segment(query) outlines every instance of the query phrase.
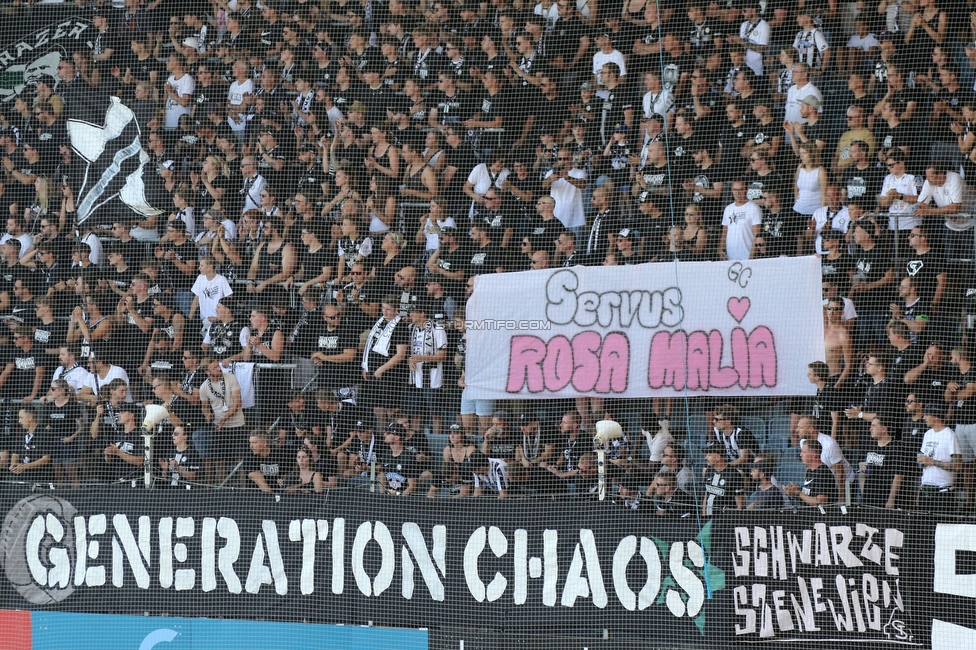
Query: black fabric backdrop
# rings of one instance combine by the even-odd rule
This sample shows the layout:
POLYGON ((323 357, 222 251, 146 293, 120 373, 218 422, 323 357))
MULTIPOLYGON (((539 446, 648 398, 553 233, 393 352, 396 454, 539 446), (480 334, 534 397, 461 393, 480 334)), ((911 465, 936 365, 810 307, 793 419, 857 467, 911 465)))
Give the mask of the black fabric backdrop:
POLYGON ((395 498, 354 491, 318 496, 274 496, 247 492, 193 491, 151 492, 123 487, 44 494, 8 486, 0 498, 4 520, 0 536, 0 608, 247 618, 456 629, 492 629, 526 637, 603 629, 641 636, 658 647, 756 645, 772 648, 808 643, 830 646, 932 647, 932 618, 967 628, 973 627, 976 580, 976 525, 958 521, 937 522, 929 516, 856 508, 774 513, 733 512, 708 521, 666 519, 601 503, 395 498), (233 559, 235 525, 240 548, 233 559), (335 543, 339 519, 344 532, 335 543))

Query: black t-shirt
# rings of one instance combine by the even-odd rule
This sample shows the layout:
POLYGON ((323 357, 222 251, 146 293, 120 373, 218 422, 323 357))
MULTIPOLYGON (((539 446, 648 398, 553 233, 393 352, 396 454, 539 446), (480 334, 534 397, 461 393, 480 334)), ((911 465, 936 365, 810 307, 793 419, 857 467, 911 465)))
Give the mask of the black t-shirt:
MULTIPOLYGON (((7 397, 13 399, 27 397, 32 391, 37 369, 45 367, 45 355, 43 349, 34 343, 30 351, 26 352, 17 347, 8 348, 7 357, 7 365, 12 365, 12 371, 3 387, 3 391, 7 397)), ((42 377, 41 386, 44 387, 44 377, 42 377)), ((47 365, 53 368, 53 364, 47 365)))
POLYGON ((931 367, 924 370, 913 384, 909 385, 907 389, 912 391, 925 403, 943 403, 945 391, 949 382, 954 380, 958 373, 950 366, 944 364, 939 367, 931 367))
POLYGON ((712 467, 706 467, 704 486, 705 494, 705 515, 711 516, 725 509, 737 509, 736 497, 745 495, 745 485, 740 473, 734 467, 726 467, 722 472, 716 472, 712 467))
POLYGON ((497 458, 511 460, 515 458, 515 450, 517 446, 521 445, 521 432, 508 431, 506 436, 500 438, 494 433, 488 442, 488 452, 487 456, 490 458, 497 458))
POLYGON ((34 337, 35 346, 42 349, 46 349, 59 348, 66 345, 66 336, 68 328, 68 323, 62 320, 56 320, 49 324, 45 324, 38 321, 35 328, 34 337))
POLYGON ((392 452, 389 447, 384 447, 380 452, 378 461, 381 465, 387 481, 387 487, 401 494, 408 486, 408 479, 419 479, 420 471, 415 455, 405 448, 398 456, 393 456, 392 452))
MULTIPOLYGON (((564 65, 569 66, 580 45, 582 38, 588 34, 590 30, 576 14, 568 18, 557 20, 553 29, 547 36, 547 55, 551 60, 560 56, 564 56, 564 65)), ((585 55, 581 58, 581 62, 589 62, 585 55)))
POLYGON ((473 115, 475 107, 472 104, 470 98, 463 93, 457 88, 453 96, 449 96, 444 93, 439 91, 432 94, 431 98, 431 102, 437 110, 437 119, 440 124, 445 125, 451 125, 461 121, 469 119, 473 115))
MULTIPOLYGON (((121 424, 116 428, 102 426, 102 432, 109 434, 105 441, 105 445, 114 444, 122 452, 129 455, 140 455, 144 448, 144 441, 138 428, 126 433, 121 424)), ((112 456, 111 461, 111 472, 115 479, 125 479, 139 475, 143 473, 142 466, 131 465, 118 456, 112 456)))
MULTIPOLYGON (((853 256, 855 264, 854 278, 861 283, 872 283, 881 279, 891 268, 891 257, 885 254, 880 245, 876 245, 869 251, 856 246, 853 256)), ((892 298, 891 283, 884 286, 865 291, 855 293, 853 299, 858 310, 873 311, 885 311, 892 298)))
POLYGON ((886 376, 891 380, 899 384, 903 383, 904 377, 906 373, 920 365, 924 359, 925 349, 922 343, 912 343, 903 350, 892 349, 890 355, 891 361, 889 367, 886 368, 886 376))
POLYGON ((612 135, 617 125, 625 122, 625 111, 641 111, 642 97, 635 92, 629 84, 624 84, 616 87, 608 92, 607 96, 597 103, 597 126, 601 141, 604 145, 612 139, 612 135))
MULTIPOLYGON (((26 464, 39 460, 45 456, 52 456, 57 441, 51 433, 37 426, 33 434, 18 428, 14 436, 22 436, 19 444, 12 445, 12 452, 20 455, 19 463, 26 464)), ((28 480, 48 481, 53 474, 51 463, 50 463, 18 476, 28 480)))
MULTIPOLYGON (((312 352, 320 352, 326 355, 337 355, 348 349, 358 350, 359 335, 356 329, 344 320, 334 331, 330 332, 324 322, 313 330, 315 333, 312 352)), ((361 358, 357 352, 352 361, 341 364, 327 363, 323 364, 320 379, 327 385, 333 387, 342 387, 355 383, 356 377, 360 369, 361 358)))
POLYGON ((883 187, 884 175, 882 171, 873 165, 863 170, 857 169, 856 165, 849 165, 843 171, 843 185, 847 190, 848 199, 857 198, 864 198, 872 205, 883 187))
POLYGON ((827 503, 836 503, 838 499, 836 479, 832 470, 826 465, 821 464, 816 470, 807 469, 804 476, 802 490, 803 494, 811 496, 827 495, 827 503))
MULTIPOLYGON (((953 404, 955 419, 956 424, 972 424, 976 423, 976 396, 966 400, 956 400, 953 404)), ((964 374, 960 372, 958 367, 954 367, 949 377, 950 381, 954 381, 960 384, 960 390, 964 389, 968 383, 976 382, 976 371, 971 367, 969 372, 964 374)))
POLYGON ((62 406, 51 403, 41 416, 39 422, 40 427, 50 429, 51 434, 56 441, 74 434, 78 427, 78 420, 82 419, 82 411, 77 402, 69 401, 62 406))
POLYGON ((946 272, 944 257, 940 259, 934 249, 923 255, 916 254, 913 249, 909 249, 908 258, 905 264, 906 275, 915 279, 918 295, 925 301, 931 304, 935 296, 938 280, 938 275, 946 272))
POLYGON ((270 447, 270 453, 265 457, 259 456, 252 452, 244 460, 244 473, 247 477, 253 472, 257 471, 263 476, 268 486, 273 490, 280 490, 278 479, 288 474, 295 461, 293 457, 289 458, 285 452, 274 447, 270 447))
MULTIPOLYGON (((887 502, 891 487, 896 475, 907 477, 909 470, 908 466, 915 456, 910 456, 907 447, 896 440, 883 447, 875 447, 867 450, 864 461, 868 469, 861 504, 880 508, 884 508, 887 502)), ((900 490, 909 490, 912 488, 903 480, 900 490)))
POLYGON ((492 242, 486 246, 471 249, 468 266, 471 275, 477 275, 496 272, 496 267, 504 265, 501 250, 496 243, 492 242))
POLYGON ((180 470, 181 469, 191 472, 199 472, 203 465, 203 462, 193 446, 189 445, 185 451, 177 451, 174 446, 171 450, 172 453, 168 454, 167 460, 175 460, 178 464, 180 469, 167 469, 161 472, 165 481, 158 484, 169 487, 180 487, 185 485, 185 481, 180 470))

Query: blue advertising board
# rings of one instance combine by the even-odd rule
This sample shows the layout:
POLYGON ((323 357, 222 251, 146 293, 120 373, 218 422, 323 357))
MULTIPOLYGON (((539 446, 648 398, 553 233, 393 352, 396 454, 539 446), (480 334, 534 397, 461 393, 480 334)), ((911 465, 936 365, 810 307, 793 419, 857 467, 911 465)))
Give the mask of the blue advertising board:
POLYGON ((33 611, 32 616, 32 650, 266 650, 270 648, 314 647, 318 650, 347 650, 358 647, 374 650, 428 650, 427 630, 234 620, 82 614, 44 611, 33 611))

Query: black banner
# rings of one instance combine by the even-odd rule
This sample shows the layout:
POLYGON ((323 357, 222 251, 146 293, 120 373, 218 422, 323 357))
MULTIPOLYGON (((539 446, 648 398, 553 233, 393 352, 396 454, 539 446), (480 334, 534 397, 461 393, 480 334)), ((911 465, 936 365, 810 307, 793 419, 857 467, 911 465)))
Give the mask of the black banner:
POLYGON ((354 491, 317 497, 210 491, 160 493, 122 487, 51 494, 7 493, 0 503, 6 513, 0 533, 0 559, 3 563, 0 608, 229 617, 425 627, 465 626, 531 633, 588 628, 647 634, 669 643, 709 644, 724 625, 713 619, 726 594, 724 573, 714 562, 719 555, 708 523, 700 529, 694 520, 668 520, 602 503, 509 502, 483 499, 431 500, 420 497, 400 499, 354 491))
POLYGON ((706 521, 662 518, 601 502, 398 499, 355 490, 317 496, 275 496, 235 491, 152 492, 122 486, 51 494, 8 488, 0 497, 0 609, 47 609, 76 612, 154 614, 422 627, 438 630, 473 628, 506 632, 509 638, 535 638, 603 629, 639 636, 659 647, 693 644, 698 647, 759 646, 772 649, 806 642, 834 648, 861 646, 958 650, 976 644, 976 524, 873 509, 807 509, 795 513, 735 512, 706 521))
POLYGON ((890 511, 854 508, 844 512, 809 509, 793 513, 744 513, 718 520, 719 534, 731 549, 727 565, 723 562, 733 603, 727 632, 730 643, 769 644, 804 642, 859 645, 867 642, 906 646, 929 646, 929 625, 917 609, 915 595, 920 578, 929 571, 930 555, 922 552, 926 546, 917 533, 919 520, 890 511))

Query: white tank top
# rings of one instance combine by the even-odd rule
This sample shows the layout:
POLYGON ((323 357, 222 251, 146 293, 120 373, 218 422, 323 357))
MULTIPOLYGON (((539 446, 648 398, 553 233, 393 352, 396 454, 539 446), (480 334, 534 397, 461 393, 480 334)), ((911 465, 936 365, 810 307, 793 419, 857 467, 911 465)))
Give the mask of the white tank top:
POLYGON ((792 210, 798 213, 806 215, 812 215, 814 211, 822 207, 819 177, 820 167, 810 171, 800 168, 797 176, 796 183, 799 193, 792 210))

